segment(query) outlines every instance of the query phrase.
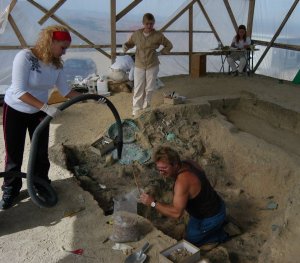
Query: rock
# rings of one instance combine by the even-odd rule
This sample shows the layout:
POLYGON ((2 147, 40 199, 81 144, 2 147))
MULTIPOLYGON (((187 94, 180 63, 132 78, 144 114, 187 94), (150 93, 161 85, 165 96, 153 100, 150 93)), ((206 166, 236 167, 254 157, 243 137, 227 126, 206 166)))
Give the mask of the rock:
POLYGON ((227 223, 224 227, 224 231, 227 233, 228 233, 229 236, 232 237, 242 234, 242 232, 240 228, 235 224, 231 222, 227 223))
POLYGON ((267 208, 265 209, 269 210, 273 210, 277 209, 278 205, 276 202, 272 201, 271 201, 267 204, 267 208))
POLYGON ((243 190, 239 188, 226 188, 225 191, 226 193, 232 196, 236 196, 236 197, 240 195, 242 192, 243 194, 243 190))
POLYGON ((205 254, 205 257, 208 258, 211 262, 218 263, 230 263, 229 255, 227 249, 221 246, 219 246, 205 254))
POLYGON ((176 139, 176 135, 173 133, 168 133, 166 136, 167 141, 174 141, 176 139))
POLYGON ((115 159, 113 158, 112 154, 108 154, 105 159, 105 162, 106 166, 110 166, 114 164, 115 163, 115 159))

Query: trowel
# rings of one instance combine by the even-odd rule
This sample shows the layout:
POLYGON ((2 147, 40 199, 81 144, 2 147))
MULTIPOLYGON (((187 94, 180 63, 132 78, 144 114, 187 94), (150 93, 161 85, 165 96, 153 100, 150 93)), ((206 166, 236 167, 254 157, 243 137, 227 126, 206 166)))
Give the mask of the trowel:
POLYGON ((148 241, 140 250, 132 254, 127 257, 124 263, 141 263, 145 261, 147 257, 147 256, 144 252, 148 249, 150 245, 148 241))

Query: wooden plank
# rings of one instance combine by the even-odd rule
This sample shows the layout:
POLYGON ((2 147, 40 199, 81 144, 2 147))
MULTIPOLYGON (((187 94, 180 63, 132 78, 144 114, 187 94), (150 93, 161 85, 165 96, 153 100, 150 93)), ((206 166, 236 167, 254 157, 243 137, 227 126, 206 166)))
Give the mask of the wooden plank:
POLYGON ((25 47, 27 47, 27 44, 19 29, 14 20, 11 14, 8 15, 8 20, 12 28, 18 39, 20 43, 22 48, 25 47))
MULTIPOLYGON (((111 48, 111 45, 109 44, 105 44, 101 45, 71 45, 70 48, 111 48)), ((115 46, 119 47, 122 47, 122 44, 118 44, 115 46)))
POLYGON ((111 20, 111 63, 113 64, 115 62, 116 56, 116 0, 111 0, 111 14, 110 12, 111 20))
MULTIPOLYGON (((164 33, 189 33, 189 30, 165 30, 164 33)), ((213 33, 213 31, 197 30, 193 30, 193 33, 213 33)), ((117 33, 130 33, 136 31, 134 30, 116 30, 117 33)))
POLYGON ((223 46, 223 44, 220 38, 213 25, 204 7, 200 1, 201 0, 197 0, 197 2, 200 8, 208 23, 216 38, 218 42, 221 42, 222 44, 223 46))
MULTIPOLYGON (((282 43, 273 43, 272 46, 273 47, 284 49, 298 51, 300 51, 300 45, 280 44, 282 43)), ((268 46, 269 42, 265 41, 257 40, 252 40, 254 44, 258 45, 267 46, 268 46)))
POLYGON ((202 54, 193 54, 191 60, 192 64, 191 65, 191 70, 190 75, 192 78, 196 78, 207 75, 206 74, 206 55, 202 54))
POLYGON ((193 7, 192 5, 189 9, 189 73, 191 73, 191 67, 193 47, 193 7))
POLYGON ((293 4, 289 10, 287 14, 280 25, 276 32, 271 40, 260 58, 255 66, 253 70, 253 72, 255 72, 263 60, 269 50, 274 43, 276 39, 280 33, 291 15, 299 2, 299 0, 295 0, 293 4))
POLYGON ((188 4, 176 15, 168 22, 159 30, 162 32, 166 30, 166 28, 167 28, 172 24, 182 15, 197 1, 195 0, 194 0, 188 4))
POLYGON ((116 15, 116 21, 118 21, 129 12, 140 3, 144 0, 135 0, 120 12, 116 15))
MULTIPOLYGON (((61 19, 56 16, 57 15, 52 14, 51 17, 53 19, 60 24, 68 28, 68 30, 81 39, 87 43, 91 45, 96 45, 77 31, 71 27, 65 22, 61 19)), ((48 12, 48 10, 34 1, 32 0, 26 0, 30 3, 43 12, 46 13, 48 12)), ((111 56, 106 52, 100 48, 96 48, 94 49, 98 51, 101 53, 105 56, 109 58, 111 58, 111 56)))
MULTIPOLYGON (((171 52, 167 55, 182 56, 188 56, 189 54, 189 52, 171 52)), ((122 55, 125 53, 120 52, 117 52, 117 55, 122 55)), ((134 54, 132 53, 126 53, 127 55, 134 54)))
POLYGON ((12 50, 23 49, 23 47, 19 46, 0 46, 0 50, 12 50))
MULTIPOLYGON (((74 48, 78 49, 79 48, 83 49, 90 48, 96 49, 97 48, 111 48, 111 45, 109 44, 105 45, 72 45, 69 47, 70 49, 74 48)), ((6 45, 4 46, 0 46, 0 50, 8 50, 20 49, 24 48, 21 46, 10 46, 6 45)), ((117 47, 122 47, 122 45, 120 44, 118 44, 117 47)), ((27 47, 34 47, 31 45, 27 45, 27 47)))
POLYGON ((248 16, 247 27, 247 32, 249 37, 251 38, 252 34, 253 22, 255 6, 255 0, 249 0, 248 16))
POLYGON ((234 28, 237 33, 238 27, 238 26, 234 15, 228 0, 223 0, 228 13, 231 20, 234 28))
POLYGON ((8 14, 10 14, 13 9, 15 6, 17 2, 17 0, 12 0, 9 6, 8 14))
POLYGON ((170 52, 169 56, 170 55, 189 55, 189 52, 170 52))
POLYGON ((48 18, 56 12, 66 1, 67 0, 59 0, 45 15, 37 22, 41 25, 43 25, 46 20, 48 20, 48 18))

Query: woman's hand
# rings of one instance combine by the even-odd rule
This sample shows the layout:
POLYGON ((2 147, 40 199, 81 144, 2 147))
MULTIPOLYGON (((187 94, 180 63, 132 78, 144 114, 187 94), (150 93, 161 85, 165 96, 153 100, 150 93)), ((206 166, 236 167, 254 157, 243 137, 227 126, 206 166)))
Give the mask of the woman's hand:
POLYGON ((53 118, 60 114, 61 112, 62 111, 57 108, 53 106, 50 106, 46 104, 44 104, 41 108, 40 110, 46 113, 47 115, 52 117, 53 118))

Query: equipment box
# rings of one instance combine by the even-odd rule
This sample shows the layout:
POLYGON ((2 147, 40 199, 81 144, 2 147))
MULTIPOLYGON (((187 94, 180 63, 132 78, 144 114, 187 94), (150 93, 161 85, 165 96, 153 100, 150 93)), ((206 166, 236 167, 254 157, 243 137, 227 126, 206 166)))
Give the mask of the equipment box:
POLYGON ((159 263, 175 263, 173 262, 180 263, 195 263, 199 261, 200 259, 200 249, 192 244, 185 240, 183 240, 178 242, 174 245, 160 252, 159 257, 159 263))
POLYGON ((108 137, 103 136, 97 140, 90 146, 90 150, 97 154, 101 156, 105 155, 106 153, 114 149, 115 148, 114 143, 114 141, 108 137))

